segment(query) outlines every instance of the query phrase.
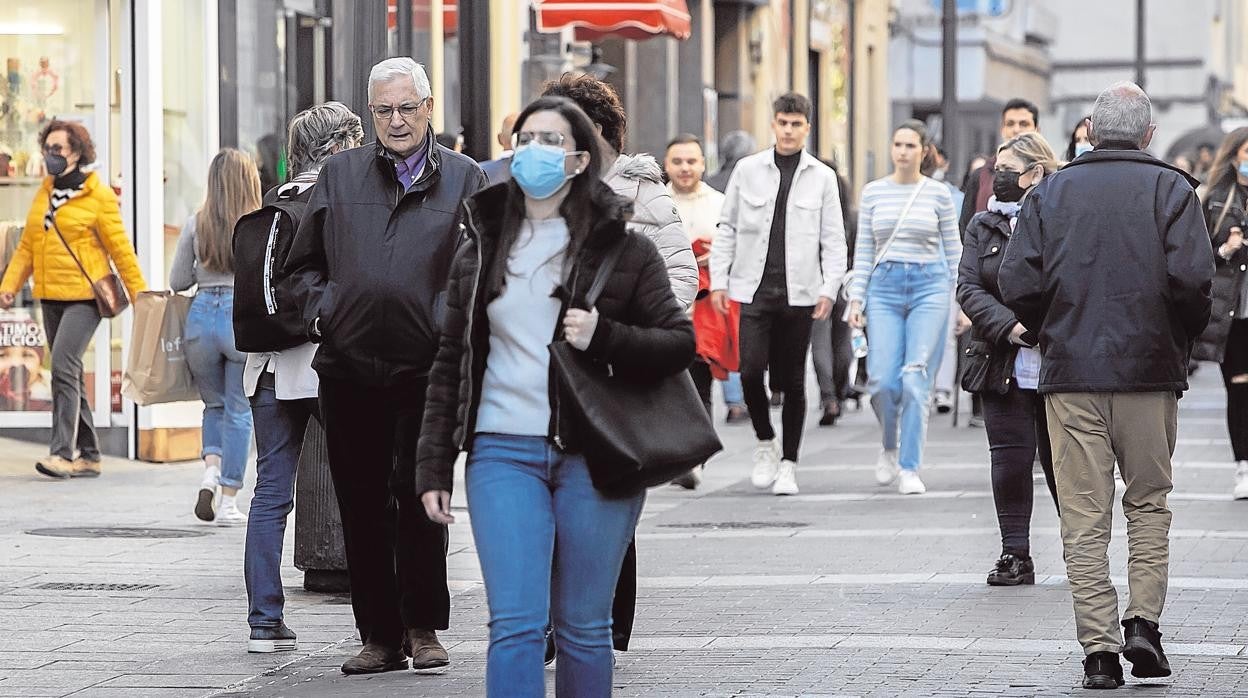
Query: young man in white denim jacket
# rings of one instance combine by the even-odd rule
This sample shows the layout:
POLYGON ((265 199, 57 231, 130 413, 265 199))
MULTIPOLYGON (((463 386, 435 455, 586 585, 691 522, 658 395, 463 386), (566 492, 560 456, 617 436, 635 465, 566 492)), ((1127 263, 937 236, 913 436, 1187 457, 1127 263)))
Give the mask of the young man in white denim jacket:
POLYGON ((773 103, 775 147, 742 159, 731 176, 711 256, 712 303, 726 313, 729 300, 741 303, 740 362, 744 395, 758 441, 754 456, 753 485, 777 495, 797 495, 796 469, 805 414, 805 365, 814 321, 828 318, 845 272, 847 260, 844 226, 836 174, 804 149, 811 127, 812 107, 808 98, 789 92, 773 103), (782 417, 783 443, 779 445, 771 422, 763 373, 770 364, 785 395, 782 417))

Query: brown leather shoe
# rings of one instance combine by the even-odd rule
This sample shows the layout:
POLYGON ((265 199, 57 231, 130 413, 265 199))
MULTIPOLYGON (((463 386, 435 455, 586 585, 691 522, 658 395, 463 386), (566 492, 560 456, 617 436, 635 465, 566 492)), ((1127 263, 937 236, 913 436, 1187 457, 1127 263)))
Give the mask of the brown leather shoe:
POLYGON ((56 455, 49 455, 36 462, 36 470, 43 475, 57 479, 67 479, 71 477, 74 470, 74 463, 56 455))
POLYGON ((80 457, 71 462, 72 468, 70 472, 70 476, 75 478, 82 477, 86 477, 90 478, 99 477, 101 472, 101 464, 99 460, 94 461, 86 459, 80 457))
POLYGON ((411 666, 412 670, 423 670, 448 666, 450 662, 448 653, 438 640, 435 631, 419 629, 408 629, 405 634, 404 645, 404 652, 412 658, 411 666))
POLYGON ((363 648, 358 655, 344 662, 341 668, 342 673, 348 675, 373 674, 406 669, 408 665, 407 658, 403 652, 398 649, 368 642, 363 648))

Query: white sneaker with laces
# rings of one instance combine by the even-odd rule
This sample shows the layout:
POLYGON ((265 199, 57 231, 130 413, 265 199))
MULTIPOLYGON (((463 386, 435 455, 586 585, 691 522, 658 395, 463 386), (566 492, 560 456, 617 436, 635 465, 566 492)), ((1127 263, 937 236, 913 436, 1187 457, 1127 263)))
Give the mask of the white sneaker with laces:
POLYGON ((201 520, 207 522, 213 521, 216 516, 214 505, 220 478, 220 467, 213 465, 206 465, 198 494, 194 511, 197 517, 201 520))
POLYGON ((916 471, 910 470, 901 470, 899 478, 899 485, 898 490, 901 495, 922 494, 926 493, 926 488, 916 471))
POLYGON ((1234 499, 1239 500, 1248 499, 1248 461, 1239 461, 1237 467, 1235 479, 1235 486, 1233 492, 1234 499))
POLYGON ((897 476, 899 468, 898 463, 898 450, 881 450, 876 462, 875 475, 877 483, 883 486, 891 484, 897 476))
POLYGON ((781 457, 780 446, 774 438, 770 440, 759 441, 753 455, 754 466, 751 478, 753 486, 759 489, 765 489, 772 486, 776 479, 781 457))
POLYGON ((238 509, 235 501, 224 502, 216 514, 216 524, 223 526, 230 526, 245 525, 248 520, 247 515, 238 509))
POLYGON ((788 495, 797 495, 799 491, 796 479, 796 463, 788 460, 783 460, 779 467, 777 476, 772 486, 772 493, 777 496, 788 495))

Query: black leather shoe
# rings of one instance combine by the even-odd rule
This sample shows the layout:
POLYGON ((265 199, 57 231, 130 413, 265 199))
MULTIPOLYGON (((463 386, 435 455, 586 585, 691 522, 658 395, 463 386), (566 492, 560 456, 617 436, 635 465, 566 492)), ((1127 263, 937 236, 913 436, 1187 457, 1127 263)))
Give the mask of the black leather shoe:
POLYGON ((373 643, 367 643, 356 657, 347 660, 341 667, 342 673, 348 675, 373 674, 408 669, 408 656, 400 649, 373 643))
POLYGON ((1161 635, 1157 624, 1139 617, 1134 617, 1122 622, 1124 630, 1124 644, 1123 655, 1132 665, 1131 674, 1138 678, 1151 678, 1171 676, 1171 669, 1161 645, 1161 635))
POLYGON ((556 646, 553 633, 553 627, 547 626, 545 633, 545 648, 544 663, 547 667, 554 662, 556 657, 556 646))
POLYGON ((819 426, 834 426, 841 413, 841 407, 839 401, 834 400, 830 400, 823 403, 823 413, 819 421, 819 426))
POLYGON ((995 567, 988 575, 987 584, 993 586, 1005 586, 1030 585, 1035 583, 1034 564, 1031 559, 1023 559, 1011 553, 1006 553, 1001 556, 995 567))
POLYGON ((1084 660, 1084 677, 1082 685, 1084 689, 1116 689, 1125 684, 1122 669, 1117 653, 1105 651, 1091 653, 1084 660))

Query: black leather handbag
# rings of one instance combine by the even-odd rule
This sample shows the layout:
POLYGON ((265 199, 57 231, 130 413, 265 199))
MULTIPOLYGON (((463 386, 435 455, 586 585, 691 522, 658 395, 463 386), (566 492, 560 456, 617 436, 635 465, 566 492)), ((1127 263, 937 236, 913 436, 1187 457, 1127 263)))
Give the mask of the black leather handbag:
MULTIPOLYGON (((633 494, 645 488, 662 484, 688 472, 723 449, 687 371, 652 381, 639 380, 634 376, 622 377, 614 376, 609 366, 596 361, 561 339, 549 344, 551 362, 563 408, 575 413, 581 451, 586 460, 594 486, 604 494, 617 496, 633 494)), ((587 304, 591 309, 601 294, 626 244, 625 238, 608 251, 586 296, 587 304)))

